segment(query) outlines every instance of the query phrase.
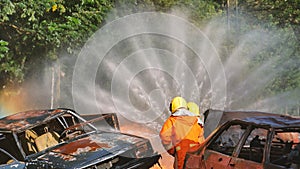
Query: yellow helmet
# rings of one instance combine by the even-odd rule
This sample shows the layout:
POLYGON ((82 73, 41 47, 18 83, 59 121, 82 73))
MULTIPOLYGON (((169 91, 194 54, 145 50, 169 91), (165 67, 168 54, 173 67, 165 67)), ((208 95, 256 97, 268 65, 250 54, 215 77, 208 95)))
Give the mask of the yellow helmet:
POLYGON ((181 97, 177 96, 179 97, 172 98, 174 99, 171 101, 170 107, 170 111, 173 113, 180 108, 186 108, 187 110, 187 104, 185 99, 181 97))
POLYGON ((201 115, 200 114, 199 106, 195 103, 193 102, 188 102, 187 105, 187 109, 191 112, 195 114, 197 116, 201 115))

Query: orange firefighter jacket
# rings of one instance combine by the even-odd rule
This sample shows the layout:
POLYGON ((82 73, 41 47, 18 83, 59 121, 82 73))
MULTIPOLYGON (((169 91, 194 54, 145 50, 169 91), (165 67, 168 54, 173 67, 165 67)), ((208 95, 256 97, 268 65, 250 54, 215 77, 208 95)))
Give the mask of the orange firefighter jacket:
POLYGON ((203 127, 197 123, 199 119, 195 116, 170 116, 166 121, 163 126, 160 132, 160 136, 162 143, 166 150, 168 150, 180 143, 181 141, 185 139, 190 140, 196 143, 200 143, 204 140, 203 135, 203 127))
POLYGON ((174 168, 182 168, 184 163, 184 159, 186 154, 189 150, 191 147, 199 145, 200 141, 204 140, 203 136, 204 130, 203 132, 203 128, 198 122, 198 117, 194 116, 182 115, 184 116, 175 116, 171 115, 166 121, 162 127, 161 131, 160 132, 160 136, 162 143, 164 147, 171 155, 175 156, 175 159, 174 168))

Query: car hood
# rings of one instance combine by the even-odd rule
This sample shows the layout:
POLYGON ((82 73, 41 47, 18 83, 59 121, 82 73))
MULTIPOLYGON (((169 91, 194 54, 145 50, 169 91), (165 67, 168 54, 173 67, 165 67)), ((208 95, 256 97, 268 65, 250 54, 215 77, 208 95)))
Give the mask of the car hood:
POLYGON ((123 153, 135 147, 135 144, 139 144, 141 142, 146 142, 147 140, 139 137, 118 133, 113 133, 103 132, 101 133, 97 133, 81 138, 70 141, 65 143, 38 157, 35 161, 42 163, 50 168, 79 168, 87 165, 96 163, 110 159, 123 153))

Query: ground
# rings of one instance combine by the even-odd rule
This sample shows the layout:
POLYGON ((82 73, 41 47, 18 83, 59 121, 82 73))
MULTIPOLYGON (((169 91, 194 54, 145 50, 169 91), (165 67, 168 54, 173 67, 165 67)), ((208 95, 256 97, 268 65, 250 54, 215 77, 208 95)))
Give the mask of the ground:
POLYGON ((151 142, 152 145, 154 149, 154 151, 161 153, 162 157, 159 161, 161 168, 157 164, 149 169, 173 169, 173 163, 174 159, 173 156, 169 155, 163 148, 160 142, 160 140, 158 134, 154 131, 145 126, 145 125, 133 123, 129 123, 129 124, 121 125, 120 130, 123 132, 140 136, 148 138, 151 142), (138 128, 140 130, 135 130, 138 128))

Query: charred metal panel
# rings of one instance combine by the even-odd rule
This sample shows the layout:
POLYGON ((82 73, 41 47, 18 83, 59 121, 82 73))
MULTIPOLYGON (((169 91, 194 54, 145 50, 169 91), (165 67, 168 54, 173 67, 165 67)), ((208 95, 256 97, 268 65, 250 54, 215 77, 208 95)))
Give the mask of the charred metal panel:
POLYGON ((107 129, 112 128, 118 130, 120 130, 119 122, 116 114, 114 113, 110 113, 108 114, 86 114, 82 115, 82 117, 89 121, 90 120, 97 119, 95 118, 103 117, 103 119, 101 120, 94 121, 91 123, 97 127, 97 128, 102 129, 107 129))
POLYGON ((107 143, 97 142, 89 137, 87 137, 64 145, 52 151, 53 153, 57 153, 60 157, 67 161, 76 159, 74 158, 82 153, 94 152, 95 151, 102 148, 110 148, 110 147, 107 143))
POLYGON ((300 118, 294 118, 289 116, 285 116, 281 115, 283 116, 260 116, 248 118, 245 118, 245 121, 256 123, 256 124, 267 125, 271 126, 275 128, 279 128, 294 127, 299 127, 300 125, 300 118))
POLYGON ((235 168, 240 169, 250 168, 257 169, 263 169, 264 167, 263 163, 259 163, 247 160, 236 158, 234 158, 231 160, 229 165, 235 168))
POLYGON ((206 119, 205 124, 207 128, 215 131, 201 145, 197 151, 187 153, 185 167, 189 169, 196 168, 205 168, 224 169, 228 168, 233 169, 241 169, 246 168, 263 169, 300 168, 300 117, 293 117, 284 115, 250 111, 211 111, 206 114, 206 119), (237 128, 230 130, 231 126, 234 126, 239 125, 244 134, 235 134, 238 132, 237 128))
MULTIPOLYGON (((100 123, 104 122, 115 129, 119 129, 119 124, 116 114, 101 114, 94 116, 89 116, 88 121, 75 112, 69 109, 56 109, 54 110, 38 110, 22 112, 0 119, 0 143, 4 151, 8 153, 15 159, 16 163, 11 163, 10 168, 13 166, 22 166, 18 163, 26 165, 27 168, 50 168, 54 169, 63 168, 63 169, 70 168, 107 168, 111 167, 116 168, 142 168, 146 166, 151 166, 158 162, 160 155, 154 152, 149 140, 145 138, 119 132, 115 130, 102 131, 98 130, 92 123, 100 123), (43 149, 38 149, 39 144, 48 145, 43 149), (49 139, 55 139, 54 144, 50 144, 49 139), (17 144, 11 144, 12 141, 17 144), (10 147, 7 149, 4 147, 10 147)), ((0 159, 4 159, 5 154, 3 155, 0 154, 0 159)))
POLYGON ((5 118, 0 119, 0 131, 11 131, 24 130, 41 122, 45 119, 58 113, 62 112, 63 110, 58 109, 56 110, 51 111, 49 110, 35 110, 22 112, 18 113, 9 116, 3 117, 5 118))
POLYGON ((230 169, 233 167, 229 165, 231 158, 231 156, 229 156, 212 151, 206 151, 204 155, 204 161, 205 167, 209 168, 222 169, 230 169))
POLYGON ((3 169, 24 169, 26 167, 24 163, 15 161, 9 164, 5 164, 3 166, 2 164, 0 168, 3 169))
MULTIPOLYGON (((138 151, 144 151, 139 149, 141 148, 147 151, 152 150, 151 146, 147 144, 147 141, 141 138, 137 137, 133 137, 128 135, 124 135, 120 133, 99 132, 101 133, 91 135, 80 139, 69 142, 59 147, 54 149, 50 152, 38 157, 39 161, 49 161, 53 162, 54 168, 58 168, 60 164, 65 164, 65 168, 73 168, 73 166, 77 166, 85 164, 87 165, 90 163, 96 163, 110 159, 116 156, 120 155, 123 156, 118 158, 127 159, 127 161, 121 161, 125 164, 138 157, 138 151), (142 145, 147 145, 146 147, 142 145)), ((152 154, 147 154, 150 156, 152 154)), ((115 162, 118 163, 118 160, 115 162)), ((149 152, 153 153, 152 151, 149 152)), ((152 157, 155 158, 155 156, 152 157)))
POLYGON ((223 115, 223 111, 217 110, 209 110, 206 113, 205 120, 204 131, 204 135, 206 139, 220 124, 221 119, 223 115))
POLYGON ((203 169, 201 168, 205 169, 205 165, 203 160, 202 159, 202 155, 198 154, 187 154, 186 157, 187 161, 186 159, 185 165, 186 169, 203 169))
POLYGON ((205 130, 205 137, 209 136, 217 127, 223 124, 228 121, 235 119, 248 119, 253 121, 251 122, 257 123, 275 126, 286 126, 286 127, 294 125, 299 126, 300 124, 300 119, 298 118, 294 118, 289 116, 271 113, 262 112, 254 111, 230 111, 214 110, 210 109, 205 112, 205 126, 204 124, 205 130), (261 116, 265 116, 266 117, 261 117, 261 116))

